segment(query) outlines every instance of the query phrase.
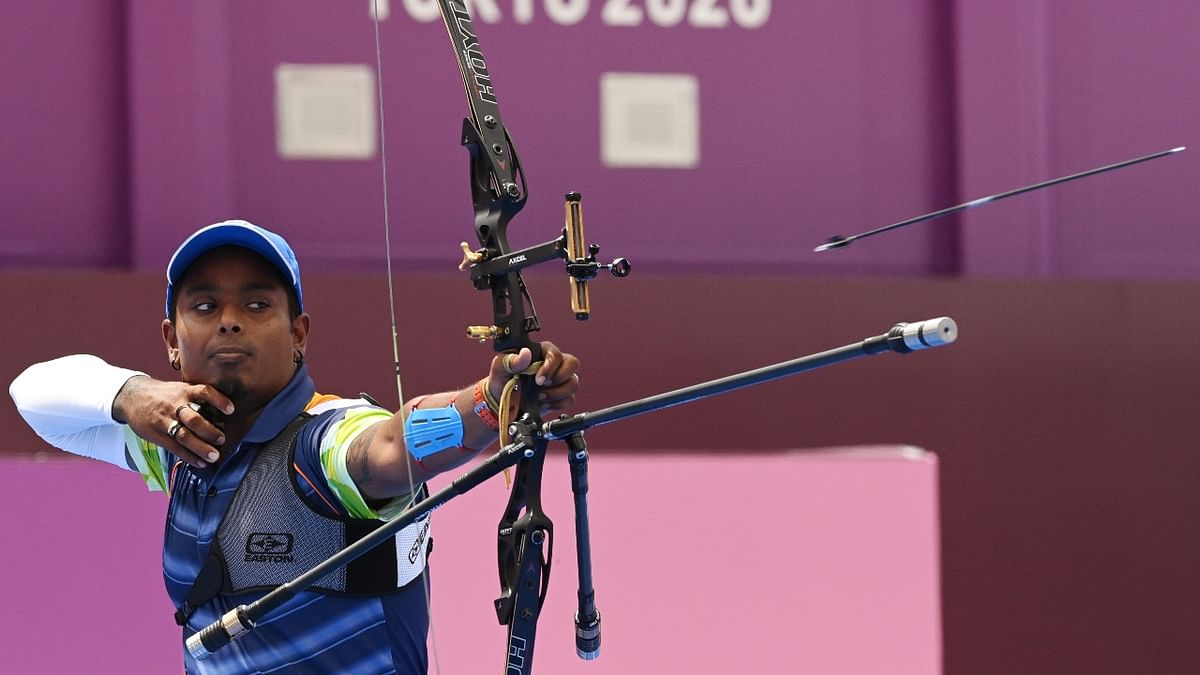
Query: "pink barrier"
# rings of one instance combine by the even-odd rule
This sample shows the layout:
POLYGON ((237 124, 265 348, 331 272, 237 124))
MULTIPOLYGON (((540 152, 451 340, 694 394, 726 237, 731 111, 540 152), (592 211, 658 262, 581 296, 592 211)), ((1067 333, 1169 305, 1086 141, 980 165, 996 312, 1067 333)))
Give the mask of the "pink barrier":
MULTIPOLYGON (((592 460, 590 501, 597 603, 603 615, 603 650, 598 662, 582 662, 574 655, 573 622, 576 583, 572 509, 565 459, 557 454, 547 461, 545 507, 557 525, 552 584, 541 619, 534 672, 570 675, 574 673, 940 673, 942 661, 936 458, 910 447, 743 455, 602 454, 592 460)), ((0 575, 0 632, 7 671, 50 673, 178 672, 178 635, 157 569, 164 500, 144 492, 135 476, 89 462, 0 460, 0 530, 6 543, 0 575)), ((446 674, 500 672, 505 639, 490 604, 497 594, 494 531, 506 493, 500 478, 447 505, 435 515, 434 626, 440 670, 446 674)))

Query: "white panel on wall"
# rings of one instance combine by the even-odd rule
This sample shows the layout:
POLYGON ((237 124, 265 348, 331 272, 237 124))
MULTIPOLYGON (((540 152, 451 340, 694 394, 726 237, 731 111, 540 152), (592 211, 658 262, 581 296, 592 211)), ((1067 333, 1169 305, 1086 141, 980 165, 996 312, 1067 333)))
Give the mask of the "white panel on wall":
POLYGON ((606 73, 601 76, 601 152, 603 164, 610 167, 682 168, 695 168, 699 163, 699 102, 697 77, 688 74, 606 73))
POLYGON ((369 159, 375 155, 376 138, 375 84, 373 71, 369 66, 355 64, 327 65, 281 64, 276 69, 276 93, 277 151, 284 159, 369 159))

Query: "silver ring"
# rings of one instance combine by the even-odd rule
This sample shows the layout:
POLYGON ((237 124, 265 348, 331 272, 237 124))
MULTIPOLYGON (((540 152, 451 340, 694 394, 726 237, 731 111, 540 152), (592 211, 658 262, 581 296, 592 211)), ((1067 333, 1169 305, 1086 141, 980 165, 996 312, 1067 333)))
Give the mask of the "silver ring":
POLYGON ((175 421, 169 428, 167 433, 173 440, 177 440, 177 435, 179 431, 183 428, 183 424, 179 421, 175 421))

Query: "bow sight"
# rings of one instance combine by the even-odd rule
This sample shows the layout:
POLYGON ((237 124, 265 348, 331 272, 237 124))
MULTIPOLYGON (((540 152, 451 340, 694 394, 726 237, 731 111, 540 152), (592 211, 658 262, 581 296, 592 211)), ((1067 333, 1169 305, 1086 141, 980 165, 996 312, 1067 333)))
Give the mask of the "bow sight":
MULTIPOLYGON (((581 195, 577 192, 568 192, 565 197, 565 226, 561 235, 554 240, 516 251, 504 252, 487 248, 472 249, 467 242, 459 243, 464 255, 458 269, 468 271, 474 286, 481 291, 493 288, 496 280, 531 266, 559 258, 565 259, 565 268, 570 286, 572 310, 579 321, 590 317, 590 301, 587 282, 597 276, 599 270, 608 269, 613 276, 621 278, 628 276, 632 267, 626 258, 616 258, 610 263, 599 263, 596 257, 601 248, 596 244, 587 245, 587 255, 584 254, 584 236, 581 195)), ((470 326, 467 330, 469 337, 483 341, 511 334, 511 327, 491 326, 470 326)), ((541 326, 534 315, 525 322, 527 332, 534 332, 541 326)), ((472 163, 477 161, 477 152, 471 151, 472 163)))

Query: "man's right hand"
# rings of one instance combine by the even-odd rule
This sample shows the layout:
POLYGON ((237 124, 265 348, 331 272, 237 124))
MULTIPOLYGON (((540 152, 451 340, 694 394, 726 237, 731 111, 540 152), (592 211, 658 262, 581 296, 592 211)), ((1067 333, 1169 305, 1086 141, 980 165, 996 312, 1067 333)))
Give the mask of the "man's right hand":
POLYGON ((126 382, 113 401, 112 416, 114 420, 127 424, 138 436, 167 450, 193 467, 202 468, 220 459, 220 448, 226 441, 224 432, 218 425, 200 413, 201 405, 207 404, 227 415, 232 414, 234 407, 230 399, 211 386, 161 381, 145 376, 134 376, 126 382))

